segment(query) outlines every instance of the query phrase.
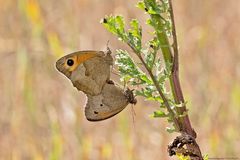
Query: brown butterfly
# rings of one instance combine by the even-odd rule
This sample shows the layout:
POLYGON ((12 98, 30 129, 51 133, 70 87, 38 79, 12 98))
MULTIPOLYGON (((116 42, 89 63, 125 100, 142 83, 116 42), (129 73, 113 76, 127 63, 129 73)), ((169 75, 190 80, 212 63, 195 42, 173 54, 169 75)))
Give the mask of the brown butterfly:
POLYGON ((107 52, 99 51, 81 51, 72 53, 61 58, 56 62, 56 67, 58 70, 60 72, 70 79, 74 86, 80 91, 84 92, 87 96, 88 100, 85 109, 85 114, 86 118, 90 121, 98 121, 106 119, 111 117, 115 115, 124 109, 129 103, 136 104, 136 100, 134 96, 132 91, 128 89, 126 90, 121 89, 121 88, 113 83, 110 79, 110 68, 113 63, 113 59, 111 55, 111 51, 109 49, 107 52))
POLYGON ((110 84, 106 83, 103 88, 102 92, 98 95, 95 96, 87 95, 88 98, 87 103, 85 109, 85 114, 86 118, 90 121, 98 121, 106 119, 111 117, 117 114, 123 110, 129 103, 134 104, 137 102, 131 90, 128 89, 124 91, 124 90, 114 84, 110 84))

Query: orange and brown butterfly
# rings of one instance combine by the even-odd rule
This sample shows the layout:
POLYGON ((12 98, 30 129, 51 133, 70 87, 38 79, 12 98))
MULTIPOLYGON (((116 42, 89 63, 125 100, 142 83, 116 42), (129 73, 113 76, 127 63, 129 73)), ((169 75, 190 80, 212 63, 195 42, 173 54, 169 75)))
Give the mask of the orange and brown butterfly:
POLYGON ((98 121, 107 119, 117 114, 123 110, 129 103, 136 104, 136 100, 134 96, 132 91, 128 89, 127 90, 123 90, 112 81, 110 79, 110 70, 113 60, 109 48, 107 52, 99 51, 81 51, 72 53, 61 58, 56 62, 56 68, 67 77, 71 80, 74 86, 79 90, 83 92, 87 95, 87 101, 85 109, 85 114, 86 118, 90 121, 98 121))
POLYGON ((99 51, 80 51, 72 53, 63 57, 56 61, 56 69, 70 79, 73 84, 73 86, 77 88, 79 91, 83 91, 85 94, 94 95, 98 95, 101 91, 106 82, 110 79, 110 67, 113 63, 113 59, 111 55, 111 51, 109 49, 107 52, 99 51))

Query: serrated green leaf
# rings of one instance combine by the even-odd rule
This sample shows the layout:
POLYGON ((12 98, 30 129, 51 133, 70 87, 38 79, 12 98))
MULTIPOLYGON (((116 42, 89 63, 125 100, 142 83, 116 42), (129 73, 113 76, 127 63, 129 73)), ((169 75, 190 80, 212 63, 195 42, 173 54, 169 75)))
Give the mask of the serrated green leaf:
POLYGON ((158 99, 160 103, 161 101, 161 100, 158 96, 154 96, 154 94, 156 91, 155 86, 144 86, 146 87, 142 88, 141 89, 136 91, 136 95, 145 97, 147 100, 152 100, 157 101, 158 99))
POLYGON ((153 84, 153 83, 145 74, 141 74, 140 77, 141 80, 145 82, 149 85, 153 84))
POLYGON ((151 47, 156 51, 158 51, 160 47, 160 43, 158 38, 155 36, 153 36, 155 37, 148 42, 151 47))
POLYGON ((147 97, 147 100, 151 101, 155 101, 157 100, 153 97, 149 97, 148 99, 147 97))
POLYGON ((152 14, 156 14, 160 15, 162 13, 161 6, 163 5, 161 5, 154 0, 144 0, 145 5, 145 9, 147 12, 147 13, 151 15, 152 14))
POLYGON ((117 50, 116 59, 116 63, 121 71, 126 73, 133 74, 134 77, 135 75, 136 74, 140 74, 140 72, 136 66, 133 61, 130 57, 126 51, 121 50, 117 50))
POLYGON ((139 1, 137 4, 137 7, 140 9, 145 10, 145 3, 143 1, 139 1))
POLYGON ((102 21, 103 24, 106 29, 110 32, 114 34, 117 34, 117 28, 116 30, 115 26, 113 22, 113 19, 110 15, 109 17, 105 17, 102 21))
POLYGON ((126 41, 126 33, 124 27, 124 20, 122 16, 106 16, 102 21, 101 23, 103 23, 104 27, 109 31, 114 34, 117 35, 120 40, 125 41, 126 41))
POLYGON ((158 111, 154 111, 153 116, 155 118, 161 118, 168 117, 168 115, 164 112, 160 110, 156 110, 158 111))
POLYGON ((157 54, 156 50, 150 48, 146 50, 142 50, 142 52, 144 56, 145 61, 146 61, 147 66, 151 71, 154 65, 155 65, 155 61, 156 55, 157 54))
POLYGON ((152 19, 147 19, 146 22, 146 24, 151 25, 152 25, 152 19))
POLYGON ((128 34, 128 44, 136 51, 134 52, 140 53, 140 52, 142 48, 141 40, 142 38, 142 30, 140 26, 139 27, 139 22, 135 19, 133 19, 130 23, 131 28, 129 29, 128 34))
POLYGON ((142 38, 141 27, 140 28, 138 20, 134 19, 130 22, 131 27, 130 31, 134 37, 136 37, 140 39, 142 38))
POLYGON ((116 59, 116 63, 118 67, 118 71, 119 70, 122 77, 129 77, 133 78, 132 85, 147 84, 153 84, 153 83, 138 67, 130 57, 126 51, 121 50, 117 50, 116 59))
POLYGON ((115 20, 116 18, 116 24, 118 29, 121 34, 124 34, 124 28, 125 24, 124 20, 122 16, 116 16, 115 20))
POLYGON ((156 10, 152 9, 152 7, 149 7, 148 9, 148 13, 151 14, 157 14, 156 10))

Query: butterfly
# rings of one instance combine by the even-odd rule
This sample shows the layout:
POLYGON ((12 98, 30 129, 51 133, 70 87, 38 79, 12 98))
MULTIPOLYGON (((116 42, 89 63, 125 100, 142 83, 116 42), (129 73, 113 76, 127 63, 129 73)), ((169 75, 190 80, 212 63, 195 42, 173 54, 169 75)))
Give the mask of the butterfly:
POLYGON ((85 108, 85 115, 88 121, 98 121, 110 118, 123 110, 129 103, 136 104, 136 100, 133 94, 132 90, 128 89, 124 90, 119 86, 114 83, 110 78, 110 70, 113 63, 113 59, 111 55, 111 51, 109 49, 105 52, 101 51, 80 51, 72 53, 61 58, 56 62, 56 69, 70 79, 74 87, 81 91, 85 93, 87 97, 87 102, 85 108))
POLYGON ((103 88, 102 92, 98 95, 95 96, 87 95, 88 98, 87 103, 85 108, 85 112, 86 118, 90 121, 98 121, 106 119, 111 117, 117 114, 123 110, 129 103, 134 104, 136 104, 136 100, 131 90, 129 89, 124 90, 118 86, 114 84, 110 83, 111 84, 106 83, 103 88))

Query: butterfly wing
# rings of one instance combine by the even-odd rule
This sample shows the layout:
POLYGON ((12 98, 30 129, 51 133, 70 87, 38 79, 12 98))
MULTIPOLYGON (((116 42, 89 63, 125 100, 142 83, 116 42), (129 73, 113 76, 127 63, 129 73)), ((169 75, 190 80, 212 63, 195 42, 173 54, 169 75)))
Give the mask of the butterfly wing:
POLYGON ((97 83, 91 76, 86 76, 86 69, 82 64, 78 66, 78 68, 74 71, 73 71, 70 77, 70 79, 72 82, 73 86, 77 88, 80 91, 82 91, 86 94, 92 95, 96 95, 100 94, 101 90, 102 90, 102 86, 97 83))
POLYGON ((108 79, 109 81, 110 73, 110 67, 112 64, 112 58, 110 54, 105 54, 104 52, 100 51, 79 51, 81 52, 76 52, 63 57, 58 60, 56 64, 56 68, 67 77, 71 80, 73 84, 78 90, 82 91, 87 94, 92 95, 96 95, 100 94, 104 84, 105 84, 108 79), (71 62, 71 66, 69 66, 69 61, 73 61, 73 65, 71 62))
POLYGON ((85 86, 88 86, 90 92, 87 92, 85 89, 85 93, 91 95, 97 95, 101 92, 103 87, 105 84, 110 78, 110 64, 105 61, 103 57, 96 57, 84 62, 83 65, 86 70, 85 69, 85 73, 84 77, 87 77, 88 80, 81 81, 79 80, 76 82, 86 84, 85 86), (91 91, 92 89, 92 93, 91 91))
POLYGON ((70 77, 72 71, 73 71, 81 64, 85 61, 94 57, 101 55, 101 52, 95 51, 79 51, 67 55, 57 60, 56 65, 57 70, 69 78, 69 75, 70 77), (72 62, 73 63, 68 63, 68 62, 72 62))
POLYGON ((107 119, 117 114, 123 110, 128 104, 129 103, 127 98, 124 94, 124 92, 122 89, 115 85, 106 83, 104 86, 102 91, 101 94, 100 94, 96 96, 87 95, 88 98, 87 103, 85 109, 85 114, 86 118, 90 121, 98 121, 107 119))

